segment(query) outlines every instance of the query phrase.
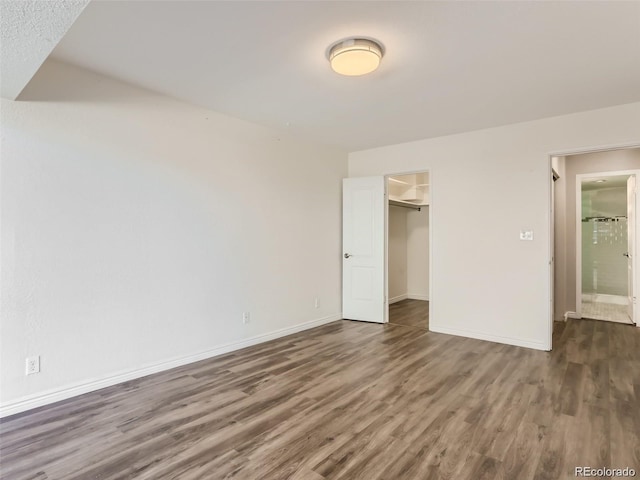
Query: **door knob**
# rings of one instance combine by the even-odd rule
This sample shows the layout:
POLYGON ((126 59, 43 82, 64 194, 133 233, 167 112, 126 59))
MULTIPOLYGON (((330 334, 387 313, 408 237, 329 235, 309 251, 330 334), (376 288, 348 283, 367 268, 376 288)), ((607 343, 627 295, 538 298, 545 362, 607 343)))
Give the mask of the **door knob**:
POLYGON ((347 259, 351 257, 352 255, 348 253, 345 253, 344 256, 345 259, 347 259))

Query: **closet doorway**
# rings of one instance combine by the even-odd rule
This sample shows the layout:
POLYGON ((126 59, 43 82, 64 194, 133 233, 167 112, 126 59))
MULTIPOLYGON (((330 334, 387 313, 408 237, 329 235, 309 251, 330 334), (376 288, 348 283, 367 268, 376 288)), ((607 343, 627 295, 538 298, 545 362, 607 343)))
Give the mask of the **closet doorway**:
POLYGON ((429 208, 430 203, 429 192, 429 172, 414 173, 387 176, 387 276, 388 322, 392 324, 428 330, 429 324, 429 208))

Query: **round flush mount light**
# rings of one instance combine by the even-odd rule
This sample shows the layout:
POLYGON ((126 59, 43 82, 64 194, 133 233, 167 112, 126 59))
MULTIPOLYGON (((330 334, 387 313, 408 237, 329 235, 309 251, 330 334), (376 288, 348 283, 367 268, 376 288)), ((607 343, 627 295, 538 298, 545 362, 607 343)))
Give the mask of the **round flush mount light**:
POLYGON ((337 43, 331 46, 329 50, 328 56, 332 69, 337 73, 348 76, 358 76, 370 73, 377 69, 384 54, 382 46, 377 42, 369 39, 359 38, 348 38, 337 43))

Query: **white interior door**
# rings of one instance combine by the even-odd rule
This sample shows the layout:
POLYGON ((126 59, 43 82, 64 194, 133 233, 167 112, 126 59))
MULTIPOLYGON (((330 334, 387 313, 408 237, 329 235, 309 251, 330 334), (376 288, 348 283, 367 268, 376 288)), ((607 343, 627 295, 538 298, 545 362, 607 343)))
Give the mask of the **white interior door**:
POLYGON ((635 322, 634 312, 635 306, 635 291, 634 270, 633 265, 635 258, 635 216, 636 194, 636 179, 635 175, 631 175, 627 181, 627 234, 628 238, 627 259, 628 285, 628 314, 632 322, 635 322))
POLYGON ((383 176, 375 177, 347 178, 343 180, 343 317, 347 319, 383 323, 385 303, 384 270, 384 248, 385 180, 383 176))

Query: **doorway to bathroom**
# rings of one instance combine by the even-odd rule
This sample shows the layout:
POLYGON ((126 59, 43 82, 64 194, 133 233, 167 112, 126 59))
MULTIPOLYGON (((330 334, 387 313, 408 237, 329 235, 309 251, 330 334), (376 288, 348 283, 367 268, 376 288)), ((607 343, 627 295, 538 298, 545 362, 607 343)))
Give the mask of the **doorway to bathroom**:
POLYGON ((580 225, 576 227, 578 260, 581 275, 577 275, 581 318, 612 321, 622 323, 634 323, 633 273, 635 268, 635 244, 634 240, 635 218, 636 174, 621 172, 607 172, 591 174, 577 175, 576 191, 578 195, 576 202, 578 210, 577 215, 580 225))
POLYGON ((640 181, 640 144, 616 148, 567 153, 551 156, 552 190, 552 241, 551 270, 553 274, 552 312, 554 321, 562 321, 570 318, 604 320, 638 325, 637 293, 640 283, 636 251, 640 254, 637 244, 640 237, 640 222, 635 221, 638 204, 635 182, 640 181))

